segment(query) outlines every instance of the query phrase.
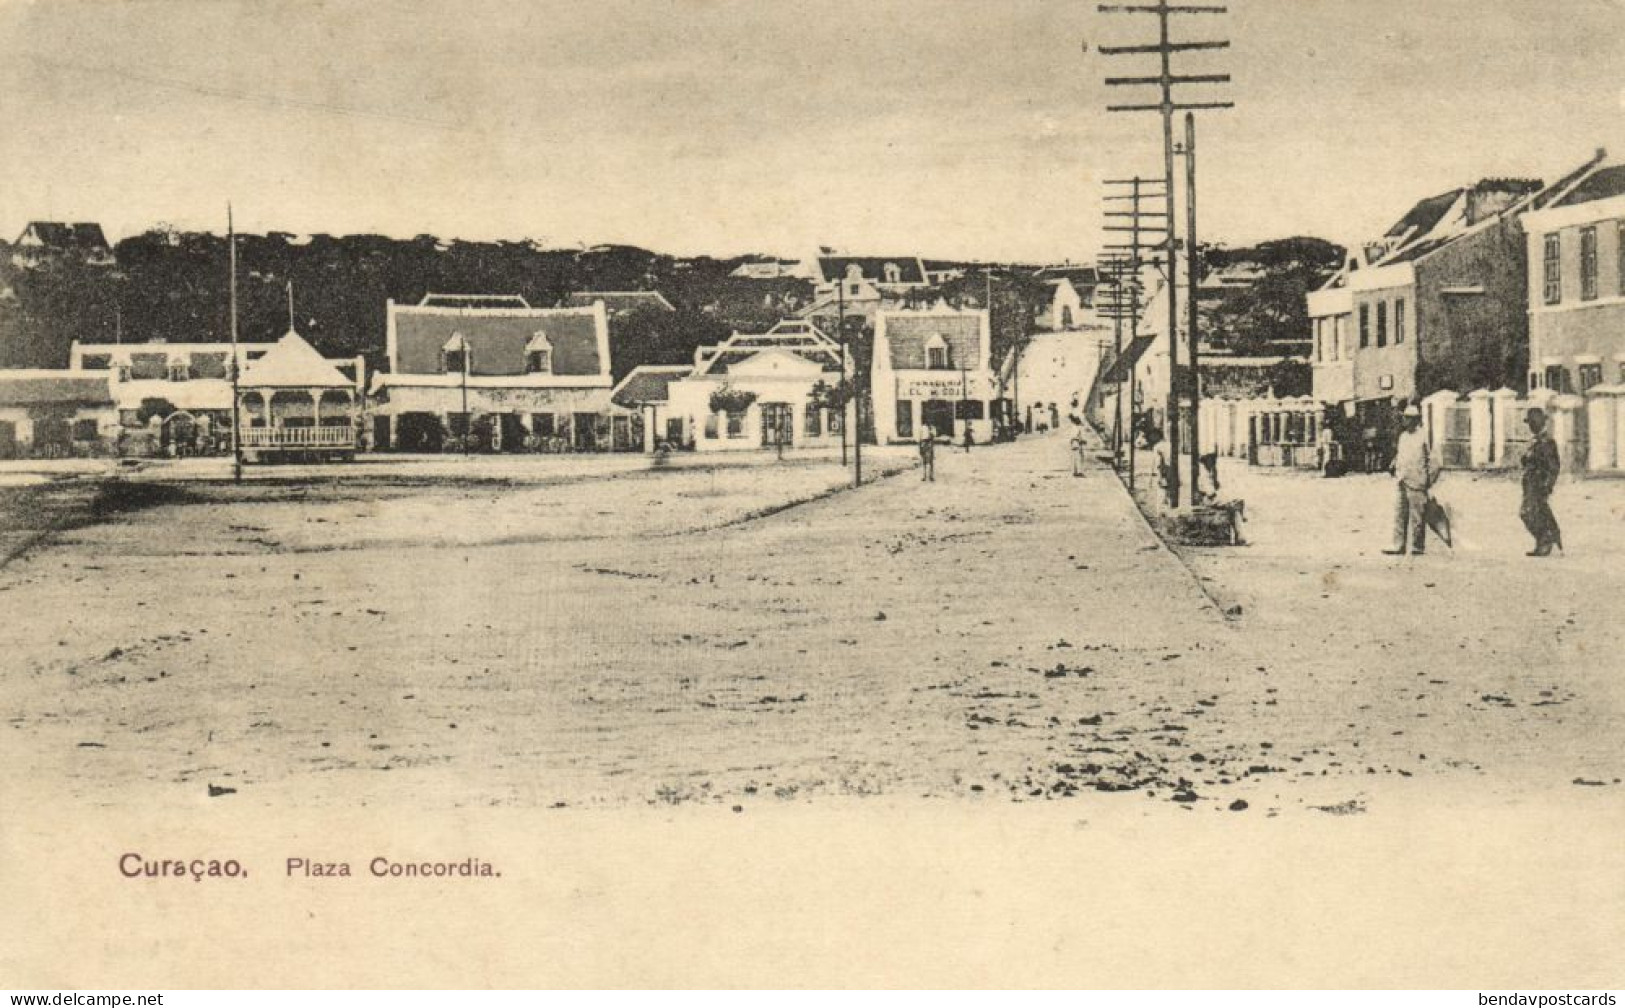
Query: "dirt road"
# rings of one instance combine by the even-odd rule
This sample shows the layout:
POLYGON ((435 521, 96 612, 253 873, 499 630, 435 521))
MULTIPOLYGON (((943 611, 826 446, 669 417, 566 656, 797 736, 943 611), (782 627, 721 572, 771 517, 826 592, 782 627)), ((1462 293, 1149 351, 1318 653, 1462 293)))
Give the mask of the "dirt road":
MULTIPOLYGON (((1577 778, 1615 790, 1619 691, 1583 667, 1583 653, 1529 640, 1526 654, 1503 625, 1427 636, 1405 622, 1358 627, 1275 617, 1226 621, 1180 562, 1148 530, 1108 472, 1072 478, 1064 441, 1053 437, 939 457, 937 483, 906 474, 764 517, 775 501, 818 495, 842 479, 832 467, 652 473, 610 481, 525 487, 468 485, 222 490, 134 512, 63 535, 0 572, 8 624, 0 772, 93 803, 191 804, 212 789, 222 800, 313 809, 405 801, 418 808, 708 802, 732 805, 854 794, 992 800, 1167 800, 1198 810, 1355 811, 1416 780, 1499 793, 1570 787, 1577 778), (1538 653, 1541 676, 1519 674, 1538 653)), ((1337 575, 1353 584, 1389 576, 1378 569, 1337 575)))

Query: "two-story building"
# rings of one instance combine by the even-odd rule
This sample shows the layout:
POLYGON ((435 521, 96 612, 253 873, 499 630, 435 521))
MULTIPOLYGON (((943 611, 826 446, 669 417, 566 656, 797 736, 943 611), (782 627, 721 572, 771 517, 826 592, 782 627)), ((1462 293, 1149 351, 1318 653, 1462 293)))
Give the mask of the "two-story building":
POLYGON ((1601 385, 1625 385, 1625 165, 1598 165, 1570 190, 1540 210, 1524 215, 1529 264, 1528 287, 1530 342, 1528 387, 1582 395, 1601 385))
POLYGON ((388 371, 375 374, 371 390, 374 447, 410 451, 440 451, 451 437, 480 450, 517 451, 539 447, 581 451, 641 448, 627 415, 611 416, 610 395, 612 388, 607 310, 601 299, 586 307, 533 308, 519 296, 472 296, 427 294, 419 304, 386 304, 388 371))
POLYGON ((882 443, 916 440, 927 426, 938 436, 952 434, 956 443, 963 441, 968 426, 973 441, 985 444, 993 439, 993 419, 1002 410, 1003 390, 991 358, 989 313, 984 309, 956 309, 939 300, 937 305, 920 309, 881 310, 875 317, 874 348, 870 384, 876 435, 882 443))
POLYGON ((1352 253, 1344 268, 1306 299, 1313 334, 1313 396, 1341 420, 1333 425, 1340 439, 1363 443, 1345 446, 1375 458, 1370 448, 1391 442, 1399 409, 1441 390, 1467 391, 1520 385, 1525 374, 1528 350, 1527 263, 1523 217, 1566 192, 1597 163, 1593 160, 1549 187, 1536 180, 1490 179, 1421 200, 1376 241, 1352 253))
MULTIPOLYGON (((82 343, 75 341, 70 348, 69 367, 73 372, 107 379, 124 433, 125 450, 132 454, 185 452, 215 455, 229 450, 233 405, 231 342, 82 343)), ((324 363, 343 378, 347 399, 354 404, 366 387, 365 360, 358 357, 327 359, 324 363)), ((239 377, 279 344, 239 342, 239 377)), ((316 354, 297 334, 289 333, 301 344, 300 355, 316 354)))

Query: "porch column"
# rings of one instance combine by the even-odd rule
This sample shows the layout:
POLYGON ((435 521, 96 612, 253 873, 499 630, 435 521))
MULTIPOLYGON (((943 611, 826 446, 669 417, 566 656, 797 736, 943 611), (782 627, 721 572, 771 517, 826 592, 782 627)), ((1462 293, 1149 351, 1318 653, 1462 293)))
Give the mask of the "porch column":
POLYGON ((308 391, 312 400, 312 424, 313 428, 320 426, 320 411, 321 389, 312 389, 308 391))
POLYGON ((643 440, 645 453, 653 454, 656 450, 657 444, 656 424, 657 414, 657 408, 652 405, 643 405, 643 410, 645 419, 643 440))
POLYGON ((1469 466, 1476 469, 1487 467, 1492 460, 1491 455, 1492 417, 1493 411, 1491 394, 1488 390, 1478 389, 1468 394, 1469 438, 1469 466))
POLYGON ((1587 421, 1587 432, 1589 439, 1589 460, 1591 468, 1597 470, 1612 470, 1618 468, 1618 459, 1616 453, 1616 423, 1615 418, 1618 402, 1616 396, 1610 393, 1600 393, 1593 389, 1593 395, 1586 401, 1587 421))
POLYGON ((1508 462, 1506 446, 1513 436, 1513 412, 1518 396, 1512 389, 1503 387, 1490 393, 1491 403, 1490 413, 1491 421, 1489 464, 1493 466, 1504 466, 1508 462))

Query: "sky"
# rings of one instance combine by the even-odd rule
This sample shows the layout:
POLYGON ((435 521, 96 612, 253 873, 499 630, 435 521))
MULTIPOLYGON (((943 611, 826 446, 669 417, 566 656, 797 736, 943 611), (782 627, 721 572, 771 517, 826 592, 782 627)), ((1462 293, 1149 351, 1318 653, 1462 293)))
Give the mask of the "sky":
MULTIPOLYGON (((0 228, 11 238, 33 219, 101 222, 114 240, 159 224, 222 231, 229 200, 240 229, 536 240, 552 246, 617 242, 676 253, 809 255, 820 245, 856 253, 1028 261, 1090 261, 1101 245, 1102 179, 1162 174, 1161 122, 1155 113, 1107 113, 1107 103, 1152 101, 1154 88, 1105 87, 1103 77, 1153 72, 1147 57, 1100 55, 1098 48, 1153 40, 1155 17, 1101 14, 1081 0, 474 0, 459 3, 303 0, 0 0, 0 228)), ((1197 113, 1199 238, 1234 245, 1304 233, 1348 244, 1376 236, 1418 199, 1490 176, 1557 178, 1603 147, 1625 157, 1625 0, 1229 0, 1229 14, 1176 17, 1174 39, 1229 38, 1231 49, 1178 55, 1177 73, 1231 73, 1231 85, 1187 85, 1186 98, 1234 100, 1236 108, 1197 113)))

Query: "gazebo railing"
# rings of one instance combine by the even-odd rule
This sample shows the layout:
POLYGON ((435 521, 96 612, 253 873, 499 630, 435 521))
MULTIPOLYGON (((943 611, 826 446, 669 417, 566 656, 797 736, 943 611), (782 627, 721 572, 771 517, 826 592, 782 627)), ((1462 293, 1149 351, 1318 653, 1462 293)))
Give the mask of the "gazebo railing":
POLYGON ((241 433, 241 445, 245 448, 294 448, 353 449, 355 445, 355 433, 353 427, 345 425, 302 427, 271 427, 245 428, 241 433))

